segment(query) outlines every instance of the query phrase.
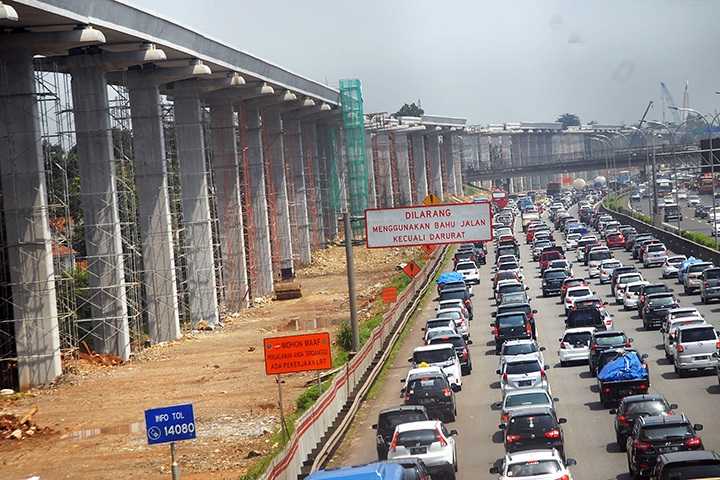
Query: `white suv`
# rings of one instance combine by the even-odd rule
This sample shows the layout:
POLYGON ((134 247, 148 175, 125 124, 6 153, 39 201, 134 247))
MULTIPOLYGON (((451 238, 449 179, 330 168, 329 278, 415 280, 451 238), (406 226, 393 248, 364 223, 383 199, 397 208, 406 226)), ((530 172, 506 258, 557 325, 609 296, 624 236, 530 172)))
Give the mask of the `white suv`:
POLYGON ((592 335, 595 331, 595 327, 579 327, 577 328, 571 328, 566 330, 562 338, 559 339, 560 343, 558 354, 561 366, 565 366, 571 362, 587 362, 590 352, 590 343, 592 335))
POLYGON ((676 373, 681 376, 689 370, 716 369, 718 361, 716 357, 719 345, 717 330, 711 325, 692 325, 690 326, 678 327, 675 341, 674 368, 676 373))
POLYGON ((626 286, 632 283, 639 282, 644 280, 643 276, 637 272, 629 272, 629 273, 618 275, 615 290, 615 298, 617 304, 622 304, 624 300, 626 286))
POLYGON ((599 278, 600 284, 604 284, 610 282, 612 274, 615 268, 622 267, 622 263, 618 260, 614 259, 609 259, 603 261, 600 265, 600 271, 599 278))
POLYGON ((455 270, 463 275, 464 281, 468 284, 480 284, 480 274, 479 270, 474 262, 461 262, 456 265, 455 270))
POLYGON ((528 355, 519 355, 507 359, 503 366, 502 370, 497 370, 496 373, 501 376, 500 384, 503 395, 508 391, 521 389, 534 388, 542 388, 550 392, 550 388, 546 373, 546 370, 550 368, 548 365, 542 365, 536 355, 532 354, 528 355))
POLYGON ((403 423, 396 426, 388 452, 388 460, 403 458, 417 458, 422 460, 433 477, 437 475, 445 478, 454 479, 458 468, 455 436, 458 432, 454 430, 448 430, 442 422, 434 420, 403 423))
POLYGON ((645 269, 654 266, 663 265, 668 257, 667 252, 668 254, 667 248, 662 244, 651 244, 653 245, 648 245, 647 250, 644 255, 643 262, 645 269))
POLYGON ((693 317, 667 318, 660 330, 662 335, 663 345, 665 352, 666 359, 673 359, 675 352, 676 345, 675 341, 677 337, 677 329, 680 327, 695 325, 702 325, 706 324, 705 320, 699 316, 691 316, 693 317))
POLYGON ((567 467, 576 465, 576 460, 569 458, 564 461, 556 449, 543 450, 528 450, 510 454, 506 454, 500 466, 495 466, 490 469, 490 474, 499 474, 499 480, 513 480, 519 478, 529 480, 552 480, 556 479, 569 480, 574 479, 567 467))

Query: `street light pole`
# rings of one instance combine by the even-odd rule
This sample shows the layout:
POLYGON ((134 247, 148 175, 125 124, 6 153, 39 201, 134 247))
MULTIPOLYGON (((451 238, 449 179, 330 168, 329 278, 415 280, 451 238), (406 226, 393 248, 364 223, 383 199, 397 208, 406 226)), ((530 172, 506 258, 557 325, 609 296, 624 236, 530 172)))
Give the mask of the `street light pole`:
MULTIPOLYGON (((658 225, 657 216, 657 195, 656 182, 655 159, 655 140, 653 135, 653 149, 651 178, 652 186, 652 197, 649 203, 650 210, 653 217, 653 225, 658 225)), ((647 135, 645 131, 639 128, 631 126, 629 128, 640 133, 643 137, 645 145, 646 155, 646 173, 649 158, 649 154, 647 146, 647 135)))

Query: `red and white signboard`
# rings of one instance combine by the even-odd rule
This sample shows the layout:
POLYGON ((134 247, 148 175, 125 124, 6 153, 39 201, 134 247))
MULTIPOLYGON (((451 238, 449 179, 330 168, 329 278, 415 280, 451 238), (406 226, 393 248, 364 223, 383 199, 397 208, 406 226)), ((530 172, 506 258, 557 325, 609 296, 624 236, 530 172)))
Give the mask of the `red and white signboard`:
POLYGON ((492 231, 490 205, 487 201, 475 203, 460 203, 380 209, 369 209, 365 211, 367 248, 405 247, 423 245, 476 242, 492 240, 492 231))

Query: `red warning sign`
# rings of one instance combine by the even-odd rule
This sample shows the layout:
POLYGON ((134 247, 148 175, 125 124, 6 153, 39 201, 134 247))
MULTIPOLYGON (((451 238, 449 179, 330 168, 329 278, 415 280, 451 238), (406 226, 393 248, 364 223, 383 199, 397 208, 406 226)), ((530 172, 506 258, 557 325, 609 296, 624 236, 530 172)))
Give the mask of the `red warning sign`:
POLYGON ((421 271, 420 267, 413 261, 409 261, 403 268, 403 271, 408 277, 413 278, 421 271))
POLYGON ((381 297, 384 303, 388 304, 390 303, 394 303, 397 299, 397 289, 394 287, 388 287, 383 289, 381 293, 381 297))

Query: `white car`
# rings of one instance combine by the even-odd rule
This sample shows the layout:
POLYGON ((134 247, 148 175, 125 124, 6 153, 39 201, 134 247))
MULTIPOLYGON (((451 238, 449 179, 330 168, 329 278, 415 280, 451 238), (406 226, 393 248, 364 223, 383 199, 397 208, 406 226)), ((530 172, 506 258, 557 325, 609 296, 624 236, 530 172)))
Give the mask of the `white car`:
POLYGON ((672 359, 676 350, 675 341, 678 327, 692 325, 701 325, 706 324, 705 320, 699 316, 695 316, 691 317, 686 317, 670 319, 666 320, 661 328, 662 339, 666 358, 672 359))
POLYGON ((446 326, 442 327, 438 327, 427 329, 424 336, 424 342, 426 345, 434 338, 440 336, 445 336, 459 334, 459 333, 454 326, 446 326))
POLYGON ((555 401, 545 389, 523 389, 521 390, 510 391, 504 396, 503 401, 494 405, 501 407, 500 423, 507 423, 510 415, 513 412, 527 408, 540 407, 555 408, 555 401))
POLYGON ((518 260, 516 256, 508 254, 509 255, 500 255, 496 260, 496 264, 498 265, 502 263, 511 262, 517 262, 518 260))
POLYGON ((642 286, 650 284, 650 282, 644 281, 640 281, 627 284, 625 288, 625 293, 623 299, 623 306, 624 310, 637 309, 639 298, 639 292, 642 286))
POLYGON ((600 266, 602 262, 608 260, 612 258, 612 253, 608 247, 593 247, 588 254, 588 274, 589 278, 594 278, 600 276, 600 266))
POLYGON ((601 284, 609 283, 614 269, 622 266, 622 264, 619 260, 613 259, 603 260, 600 265, 600 269, 599 280, 601 284))
POLYGON ((585 362, 589 359, 590 350, 589 346, 592 335, 596 329, 592 327, 569 328, 564 332, 563 337, 559 339, 560 343, 558 354, 561 366, 565 366, 569 363, 574 362, 585 362))
POLYGON ((690 197, 689 195, 687 202, 688 206, 696 206, 700 204, 701 202, 700 197, 696 195, 691 195, 690 197))
POLYGON ((395 429, 388 453, 388 460, 403 458, 420 458, 433 476, 437 475, 453 479, 458 468, 457 460, 456 442, 454 436, 458 433, 454 430, 448 430, 442 422, 435 420, 428 420, 398 424, 395 429))
POLYGON ((666 258, 662 270, 662 278, 667 279, 665 278, 677 277, 680 265, 687 259, 686 255, 674 255, 666 258))
POLYGON ((577 300, 585 300, 593 298, 595 296, 591 289, 587 286, 577 286, 568 288, 565 295, 564 306, 566 314, 573 308, 577 300))
POLYGON ((529 355, 534 355, 543 366, 545 364, 544 360, 543 351, 545 351, 545 347, 540 347, 535 339, 520 339, 518 340, 509 340, 504 342, 501 348, 498 369, 502 370, 504 363, 508 360, 520 355, 528 356, 529 355))
POLYGON ((504 396, 507 391, 531 388, 541 388, 547 390, 550 394, 550 388, 546 373, 546 369, 550 367, 541 363, 535 354, 528 355, 518 355, 507 359, 502 368, 495 372, 501 375, 500 386, 504 396))
POLYGON ((461 262, 456 265, 455 270, 463 275, 463 280, 468 284, 480 284, 480 272, 475 263, 473 262, 461 262))
POLYGON ((439 301, 436 307, 436 311, 442 310, 450 308, 460 308, 463 312, 464 318, 469 318, 469 314, 464 304, 462 299, 450 299, 446 300, 439 301))
POLYGON ((557 450, 554 449, 550 450, 526 450, 514 453, 506 454, 500 466, 495 466, 490 469, 490 473, 499 475, 498 480, 573 480, 573 476, 567 467, 577 465, 574 459, 569 458, 564 461, 557 450))
POLYGON ((565 244, 565 249, 568 250, 573 250, 577 248, 577 241, 581 238, 581 234, 579 233, 572 233, 567 236, 565 244))
POLYGON ((627 285, 631 283, 643 281, 644 279, 640 273, 636 272, 630 272, 618 276, 615 288, 615 296, 616 304, 622 304, 624 299, 624 291, 627 285))
POLYGON ((679 200, 684 199, 688 199, 688 192, 685 190, 678 190, 677 195, 677 197, 679 200))
POLYGON ((429 366, 436 366, 442 369, 446 375, 450 384, 455 384, 458 388, 462 388, 462 380, 461 365, 455 349, 453 345, 448 343, 429 345, 414 348, 412 356, 408 360, 411 364, 413 368, 417 368, 420 364, 426 364, 429 366))
POLYGON ((663 265, 668 256, 667 253, 667 248, 662 244, 653 244, 648 246, 643 258, 643 263, 646 269, 652 266, 663 265))
POLYGON ((436 313, 436 318, 451 318, 455 322, 455 326, 458 332, 458 333, 462 334, 465 339, 469 338, 469 322, 467 318, 463 316, 463 311, 459 308, 447 308, 449 309, 438 310, 436 313))

